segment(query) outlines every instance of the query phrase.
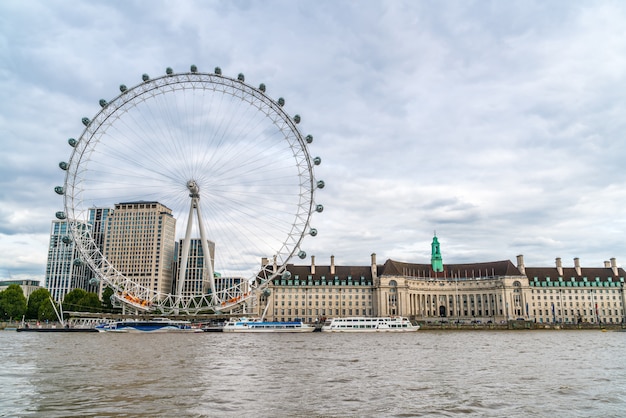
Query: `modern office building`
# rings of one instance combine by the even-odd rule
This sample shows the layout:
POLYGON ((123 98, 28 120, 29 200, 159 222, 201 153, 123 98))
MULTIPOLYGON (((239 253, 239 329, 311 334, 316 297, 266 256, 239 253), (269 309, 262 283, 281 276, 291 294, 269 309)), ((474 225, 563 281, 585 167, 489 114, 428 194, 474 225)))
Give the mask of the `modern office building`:
POLYGON ((113 213, 113 209, 109 208, 98 208, 94 207, 89 209, 89 217, 88 222, 90 226, 91 230, 92 237, 98 248, 102 251, 104 250, 104 246, 106 234, 107 226, 107 220, 109 215, 113 213))
POLYGON ((168 294, 172 291, 176 219, 173 218, 171 210, 158 202, 139 201, 120 203, 116 204, 113 212, 108 214, 104 250, 104 257, 124 275, 140 285, 159 293, 168 294))
MULTIPOLYGON (((182 291, 181 295, 184 297, 189 297, 208 293, 210 288, 208 281, 204 282, 203 277, 205 263, 205 259, 200 239, 191 239, 190 241, 186 272, 186 277, 183 282, 182 291)), ((174 275, 173 290, 175 291, 178 287, 180 268, 180 261, 182 257, 182 249, 184 239, 180 239, 176 246, 176 257, 174 267, 174 275)), ((212 270, 214 271, 214 261, 215 243, 208 240, 208 246, 210 254, 212 270)))
MULTIPOLYGON (((59 220, 53 220, 51 230, 45 276, 45 286, 50 292, 53 299, 57 302, 62 302, 66 294, 72 290, 77 288, 92 292, 97 291, 96 287, 90 283, 91 273, 87 265, 81 261, 80 256, 75 244, 71 239, 68 227, 71 221, 59 220)), ((83 223, 78 223, 77 228, 87 233, 89 226, 83 223)))
POLYGON ((508 260, 480 263, 456 264, 443 264, 438 239, 433 237, 431 264, 410 263, 390 260, 381 265, 376 263, 376 255, 372 253, 370 266, 336 266, 332 256, 330 266, 317 266, 313 256, 310 266, 287 265, 290 277, 276 279, 269 287, 269 295, 258 295, 260 310, 267 308, 266 317, 271 320, 287 320, 301 318, 308 322, 315 322, 327 317, 350 316, 405 316, 418 322, 500 323, 512 320, 521 320, 539 323, 600 324, 623 323, 625 317, 624 270, 618 267, 614 258, 604 263, 604 267, 581 267, 578 259, 574 258, 574 267, 564 268, 559 257, 554 267, 525 267, 523 255, 517 256, 517 266, 508 260))
MULTIPOLYGON (((94 207, 89 209, 89 216, 88 221, 92 238, 100 252, 104 253, 104 248, 107 226, 107 220, 109 215, 113 213, 113 208, 100 208, 94 207)), ((104 288, 104 283, 98 281, 98 294, 101 299, 104 288)), ((96 280, 96 278, 92 271, 92 278, 96 280)))

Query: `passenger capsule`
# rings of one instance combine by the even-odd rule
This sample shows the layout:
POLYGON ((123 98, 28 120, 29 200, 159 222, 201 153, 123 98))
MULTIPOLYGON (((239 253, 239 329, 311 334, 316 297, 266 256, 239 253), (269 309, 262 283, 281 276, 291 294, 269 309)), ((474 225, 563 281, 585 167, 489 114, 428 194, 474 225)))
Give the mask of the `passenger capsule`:
POLYGON ((313 136, 311 135, 307 135, 305 139, 307 143, 307 144, 311 144, 313 141, 313 136))
POLYGON ((306 257, 306 253, 305 251, 301 251, 298 253, 298 257, 301 259, 307 258, 306 257))
POLYGON ((169 67, 167 67, 166 70, 166 74, 168 75, 172 75, 173 73, 173 69, 169 67))
POLYGON ((300 115, 296 114, 293 119, 296 124, 299 124, 301 120, 301 119, 300 115))
POLYGON ((68 165, 66 162, 60 162, 59 165, 60 168, 65 171, 67 170, 69 166, 68 165))
POLYGON ((144 73, 142 76, 142 80, 145 82, 149 81, 150 79, 149 75, 144 73))
POLYGON ((259 90, 263 92, 267 91, 266 90, 266 88, 265 84, 261 83, 259 86, 259 90))
POLYGON ((82 117, 82 121, 83 125, 88 126, 90 123, 91 122, 89 118, 84 117, 83 119, 82 117))
POLYGON ((63 195, 64 193, 64 188, 61 186, 56 186, 54 189, 55 193, 57 193, 59 195, 63 195))
POLYGON ((266 298, 267 297, 271 295, 271 290, 267 288, 263 290, 263 294, 266 298))
POLYGON ((320 189, 323 189, 325 186, 325 184, 323 180, 319 180, 317 183, 317 187, 320 189))
POLYGON ((192 73, 196 73, 198 70, 197 71, 197 67, 196 65, 192 65, 190 66, 190 70, 192 73))
POLYGON ((95 285, 99 284, 100 280, 96 277, 94 277, 89 280, 89 284, 94 285, 95 285))
POLYGON ((70 236, 66 235, 62 237, 62 242, 66 244, 68 244, 72 242, 72 240, 70 236))
POLYGON ((316 236, 318 233, 317 229, 313 228, 309 231, 309 234, 312 236, 316 236))
POLYGON ((108 102, 104 99, 100 99, 99 102, 100 106, 103 108, 107 106, 108 104, 108 102))
POLYGON ((122 84, 119 86, 119 90, 123 93, 127 91, 127 89, 126 85, 122 84))
POLYGON ((73 147, 75 147, 77 144, 78 143, 76 139, 72 138, 69 138, 68 140, 68 144, 73 147))
POLYGON ((281 107, 284 106, 285 102, 284 98, 280 97, 278 100, 279 107, 280 105, 281 107))
POLYGON ((314 165, 320 165, 321 163, 321 158, 318 156, 313 159, 314 165))
POLYGON ((317 204, 315 210, 319 213, 323 212, 324 208, 322 204, 317 204))
POLYGON ((215 67, 214 72, 217 75, 221 75, 222 73, 221 68, 219 67, 215 67))
POLYGON ((290 272, 289 271, 285 271, 284 273, 283 271, 281 278, 285 280, 287 280, 291 278, 292 276, 290 272))
POLYGON ((66 219, 66 215, 63 211, 59 211, 55 213, 55 217, 60 220, 62 220, 66 219))
POLYGON ((82 260, 80 258, 76 258, 75 260, 74 258, 73 264, 76 266, 82 266, 84 264, 82 260))
POLYGON ((245 80, 245 77, 243 73, 239 73, 237 79, 242 82, 246 81, 245 80))

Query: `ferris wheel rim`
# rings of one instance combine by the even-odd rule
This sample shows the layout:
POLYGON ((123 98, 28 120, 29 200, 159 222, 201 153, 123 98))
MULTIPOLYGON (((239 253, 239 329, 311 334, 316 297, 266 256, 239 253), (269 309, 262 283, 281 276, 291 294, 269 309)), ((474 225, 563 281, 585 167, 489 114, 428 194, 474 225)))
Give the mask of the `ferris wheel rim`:
MULTIPOLYGON (((85 127, 73 148, 64 184, 64 206, 70 226, 69 230, 78 247, 82 258, 87 262, 98 277, 109 285, 119 288, 132 288, 139 293, 155 293, 148 289, 143 289, 113 266, 97 247, 90 236, 85 237, 84 230, 71 225, 78 219, 77 212, 87 213, 88 209, 83 207, 80 174, 81 164, 84 158, 88 158, 100 139, 97 135, 104 135, 109 126, 113 124, 121 111, 139 106, 138 99, 144 97, 148 100, 153 99, 156 95, 174 92, 178 89, 186 88, 212 90, 220 89, 221 93, 240 98, 261 112, 275 124, 283 125, 298 148, 294 156, 297 162, 298 176, 302 179, 300 199, 292 228, 277 253, 286 253, 280 257, 279 266, 263 267, 259 275, 270 276, 266 283, 283 272, 285 266, 301 247, 302 241, 307 234, 315 204, 314 193, 317 187, 313 170, 314 163, 308 150, 309 137, 305 138, 300 131, 295 120, 285 112, 280 101, 274 101, 263 91, 246 84, 243 80, 212 73, 201 73, 192 71, 165 75, 152 79, 148 79, 130 88, 125 88, 110 102, 106 102, 91 120, 83 121, 85 127), (81 208, 77 211, 77 203, 81 208)), ((159 299, 163 294, 152 294, 150 300, 159 299)), ((177 296, 170 294, 164 296, 177 296)))

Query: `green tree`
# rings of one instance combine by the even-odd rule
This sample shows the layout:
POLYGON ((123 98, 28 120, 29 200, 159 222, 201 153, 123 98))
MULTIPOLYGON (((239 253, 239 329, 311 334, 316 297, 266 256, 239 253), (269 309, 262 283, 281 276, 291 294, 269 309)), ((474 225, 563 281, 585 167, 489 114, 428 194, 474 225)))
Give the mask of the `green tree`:
POLYGON ((83 312, 97 312, 101 311, 102 305, 96 293, 86 291, 82 289, 74 289, 65 296, 62 305, 64 311, 83 312))
POLYGON ((27 308, 26 299, 20 286, 16 284, 10 284, 5 291, 0 292, 0 316, 4 319, 21 319, 23 315, 25 315, 27 308))
POLYGON ((114 292, 112 288, 107 286, 103 291, 102 298, 102 304, 106 312, 112 312, 114 308, 113 309, 113 305, 111 301, 111 297, 113 296, 114 292))
POLYGON ((28 302, 26 316, 27 319, 39 319, 39 313, 40 307, 44 301, 49 301, 50 297, 50 292, 45 288, 40 288, 31 293, 28 299, 28 302))
MULTIPOLYGON (((39 306, 37 317, 38 321, 43 321, 47 320, 50 321, 54 321, 58 320, 57 314, 54 308, 50 299, 48 299, 43 301, 39 306)), ((57 305, 57 311, 60 309, 57 305)))

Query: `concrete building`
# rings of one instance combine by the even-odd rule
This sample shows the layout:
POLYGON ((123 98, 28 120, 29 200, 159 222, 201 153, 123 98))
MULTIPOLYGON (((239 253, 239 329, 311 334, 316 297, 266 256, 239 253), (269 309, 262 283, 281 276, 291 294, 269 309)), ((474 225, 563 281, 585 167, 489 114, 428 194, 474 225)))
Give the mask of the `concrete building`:
MULTIPOLYGON (((77 288, 92 292, 98 291, 96 287, 90 283, 91 273, 87 265, 80 260, 80 256, 75 244, 71 239, 68 227, 72 221, 58 220, 53 220, 51 230, 45 276, 45 286, 50 292, 53 299, 57 302, 62 302, 66 294, 72 290, 77 288)), ((83 223, 77 224, 78 229, 87 233, 89 226, 83 223)))
POLYGON ((158 202, 139 201, 120 203, 116 204, 113 213, 109 213, 104 249, 104 256, 121 272, 136 283, 157 292, 168 294, 172 291, 176 219, 173 218, 171 210, 158 202))
POLYGON ((10 285, 15 284, 19 285, 22 289, 24 296, 28 299, 31 294, 36 290, 41 288, 39 281, 34 280, 22 279, 20 280, 16 279, 11 279, 7 280, 0 280, 0 292, 6 290, 10 285))

